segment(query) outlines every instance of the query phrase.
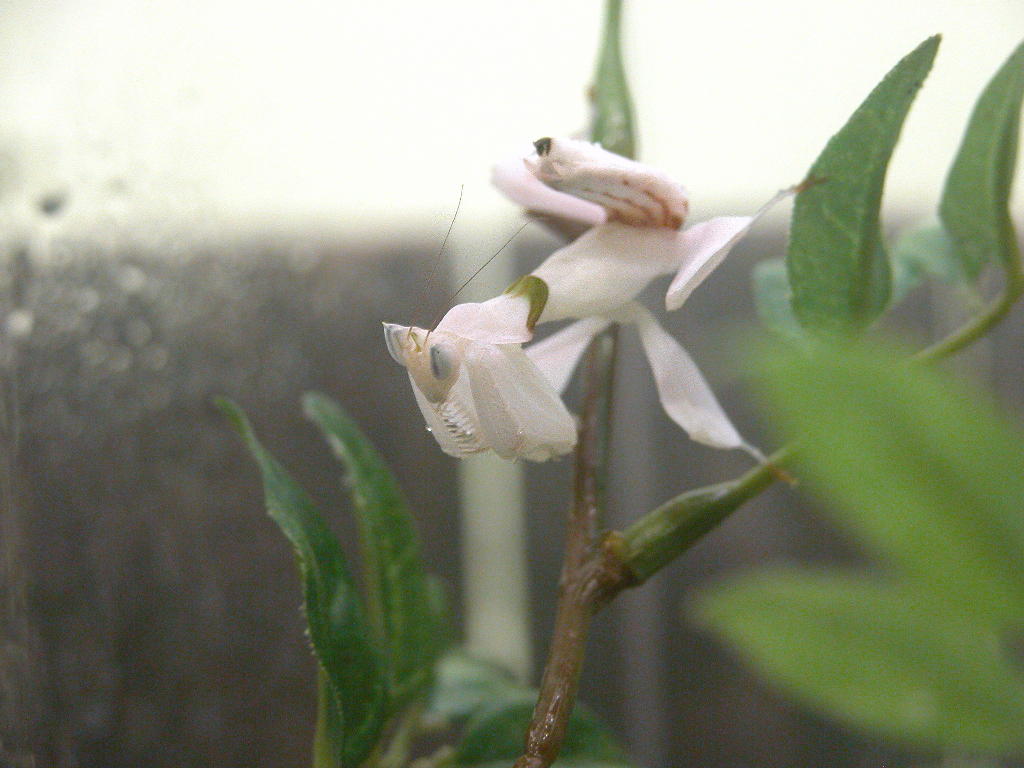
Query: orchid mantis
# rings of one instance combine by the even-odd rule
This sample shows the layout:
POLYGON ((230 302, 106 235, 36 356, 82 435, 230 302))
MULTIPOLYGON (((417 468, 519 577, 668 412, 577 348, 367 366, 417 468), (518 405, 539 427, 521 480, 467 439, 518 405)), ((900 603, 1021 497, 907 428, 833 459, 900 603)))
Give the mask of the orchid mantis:
POLYGON ((762 454, 745 442, 721 408, 694 361, 635 298, 654 278, 673 274, 664 302, 669 310, 677 309, 769 207, 792 191, 781 192, 752 216, 719 217, 682 230, 689 206, 685 190, 664 173, 580 140, 543 138, 534 143, 534 153, 494 168, 493 181, 509 198, 534 212, 588 227, 579 238, 554 253, 504 293, 488 301, 453 306, 433 331, 385 323, 385 340, 394 359, 407 368, 414 393, 429 428, 444 451, 457 457, 490 450, 507 459, 545 460, 572 450, 576 438, 574 421, 559 397, 586 347, 608 325, 615 322, 636 326, 666 413, 696 441, 720 449, 744 448, 761 461, 762 454), (532 340, 535 324, 566 319, 577 321, 524 351, 521 345, 532 340))

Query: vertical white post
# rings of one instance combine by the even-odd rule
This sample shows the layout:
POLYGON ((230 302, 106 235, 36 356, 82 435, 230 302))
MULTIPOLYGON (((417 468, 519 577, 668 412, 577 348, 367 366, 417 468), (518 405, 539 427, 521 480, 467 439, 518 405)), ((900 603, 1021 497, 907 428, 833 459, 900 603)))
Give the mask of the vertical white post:
MULTIPOLYGON (((503 460, 491 453, 459 461, 460 510, 465 638, 468 649, 474 654, 494 660, 509 668, 521 680, 528 681, 532 673, 526 544, 523 474, 521 465, 503 460)), ((470 286, 456 301, 487 299, 496 292, 493 285, 506 286, 518 277, 511 255, 505 251, 480 275, 491 290, 472 291, 470 286)), ((488 256, 478 252, 470 259, 458 259, 460 267, 452 270, 453 291, 488 256)))

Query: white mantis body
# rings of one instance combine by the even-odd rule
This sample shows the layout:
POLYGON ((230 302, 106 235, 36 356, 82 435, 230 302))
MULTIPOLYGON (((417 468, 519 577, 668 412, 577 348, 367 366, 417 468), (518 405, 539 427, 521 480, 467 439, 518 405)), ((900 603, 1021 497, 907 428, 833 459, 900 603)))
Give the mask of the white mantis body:
POLYGON ((614 321, 635 325, 655 378, 660 400, 668 415, 697 441, 717 448, 742 448, 761 458, 733 427, 692 359, 635 298, 654 278, 674 274, 665 298, 667 309, 677 309, 770 206, 790 192, 782 192, 752 217, 719 217, 682 230, 689 206, 684 189, 663 173, 581 141, 544 138, 534 143, 535 152, 524 159, 495 167, 494 183, 511 198, 534 211, 591 226, 577 240, 558 250, 505 293, 485 302, 458 304, 449 311, 433 331, 385 323, 387 345, 394 359, 407 368, 417 401, 431 431, 444 451, 458 457, 490 449, 507 459, 544 460, 570 451, 575 443, 575 423, 559 398, 582 354, 594 336, 614 321), (521 346, 532 339, 535 324, 571 318, 578 321, 524 351, 521 346))

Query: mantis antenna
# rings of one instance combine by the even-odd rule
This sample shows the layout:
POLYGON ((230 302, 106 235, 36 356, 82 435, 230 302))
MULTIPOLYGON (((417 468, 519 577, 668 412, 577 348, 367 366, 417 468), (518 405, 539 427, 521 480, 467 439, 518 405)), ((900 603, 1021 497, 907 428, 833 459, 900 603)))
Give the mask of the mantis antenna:
MULTIPOLYGON (((509 246, 512 242, 531 222, 528 220, 518 228, 508 240, 492 255, 465 280, 453 294, 446 300, 445 305, 451 303, 489 264, 509 246)), ((434 326, 440 321, 442 315, 438 314, 431 325, 434 326)))
POLYGON ((464 191, 464 184, 461 184, 457 205, 446 233, 426 279, 418 304, 422 306, 428 295, 436 276, 441 260, 442 255, 449 239, 460 209, 464 191))

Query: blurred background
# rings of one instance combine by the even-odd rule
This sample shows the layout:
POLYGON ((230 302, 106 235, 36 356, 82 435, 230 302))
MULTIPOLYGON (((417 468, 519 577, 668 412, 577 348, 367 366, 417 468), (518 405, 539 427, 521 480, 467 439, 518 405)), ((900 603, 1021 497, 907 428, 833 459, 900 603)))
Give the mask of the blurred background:
MULTIPOLYGON (((599 2, 414 3, 68 0, 0 2, 0 582, 0 766, 276 766, 308 763, 314 704, 314 668, 302 632, 293 555, 264 512, 258 475, 210 401, 225 393, 245 406, 266 443, 318 499, 345 540, 353 541, 350 509, 335 462, 297 405, 302 391, 323 389, 354 414, 395 469, 418 516, 429 566, 444 579, 468 644, 536 682, 551 627, 570 463, 523 466, 446 458, 425 431, 405 376, 383 350, 381 320, 430 325, 458 285, 523 224, 523 215, 488 186, 489 165, 540 136, 581 130, 601 19, 599 2), (437 281, 427 281, 462 188, 462 203, 437 281)), ((627 0, 624 48, 637 108, 641 158, 672 173, 691 190, 693 220, 754 210, 778 189, 798 181, 825 142, 894 62, 932 32, 945 34, 937 64, 906 125, 889 177, 886 225, 894 231, 932 215, 945 172, 976 94, 1024 33, 1024 7, 1018 2, 773 2, 627 0)), ((626 594, 596 620, 581 692, 644 765, 866 766, 921 763, 797 708, 750 674, 726 650, 689 628, 682 609, 687 593, 721 573, 770 561, 858 559, 803 497, 778 488, 748 505, 644 589, 626 594)), ((626 333, 619 374, 610 521, 619 527, 683 489, 734 476, 749 465, 745 458, 692 445, 662 414, 635 338, 626 333)), ((753 410, 733 341, 755 321, 748 277, 755 262, 784 253, 787 209, 769 217, 666 326, 691 350, 744 435, 767 449, 775 438, 753 410)), ((998 333, 958 360, 1019 410, 1024 317, 1019 307, 998 333)), ((556 248, 559 241, 532 224, 474 281, 465 297, 491 295, 556 248)), ((896 317, 902 333, 921 341, 955 325, 964 309, 958 297, 934 290, 914 294, 896 317)))

